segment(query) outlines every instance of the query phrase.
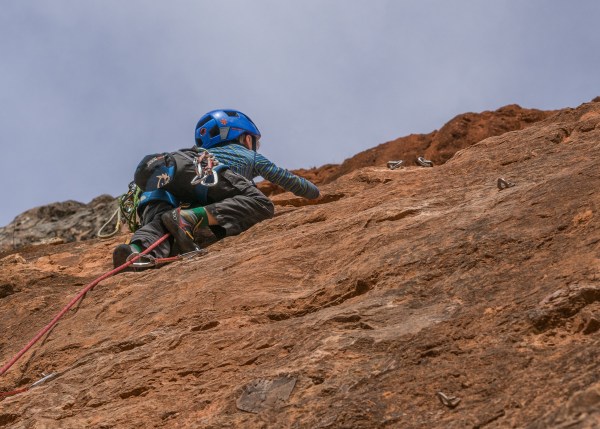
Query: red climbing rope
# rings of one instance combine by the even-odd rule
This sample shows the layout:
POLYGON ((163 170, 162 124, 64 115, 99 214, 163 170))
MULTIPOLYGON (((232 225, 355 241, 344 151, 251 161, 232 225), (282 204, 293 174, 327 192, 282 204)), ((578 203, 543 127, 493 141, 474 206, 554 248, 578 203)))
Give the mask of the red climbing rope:
MULTIPOLYGON (((140 254, 120 266, 101 276, 89 284, 62 309, 52 320, 52 321, 36 334, 34 338, 5 365, 0 370, 0 377, 12 366, 18 361, 20 357, 24 354, 57 323, 62 316, 89 291, 103 280, 123 270, 133 263, 142 256, 150 252, 168 238, 170 234, 168 233, 160 238, 140 254)), ((20 393, 21 389, 17 389, 19 391, 7 392, 13 394, 20 393)))

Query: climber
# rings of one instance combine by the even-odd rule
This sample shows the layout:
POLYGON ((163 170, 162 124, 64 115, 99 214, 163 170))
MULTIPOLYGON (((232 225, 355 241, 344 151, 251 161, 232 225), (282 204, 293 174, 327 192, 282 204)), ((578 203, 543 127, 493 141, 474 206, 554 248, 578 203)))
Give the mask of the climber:
POLYGON ((131 238, 130 243, 117 246, 112 254, 115 268, 125 263, 128 259, 147 248, 160 237, 170 231, 173 239, 166 241, 152 251, 151 257, 162 258, 173 254, 197 251, 202 246, 206 246, 227 236, 237 235, 254 225, 274 216, 274 204, 254 185, 253 178, 260 176, 299 196, 311 199, 319 198, 319 190, 313 183, 277 166, 257 152, 261 135, 253 121, 240 111, 223 109, 209 112, 200 118, 195 129, 195 147, 168 153, 154 154, 144 157, 135 171, 134 180, 143 192, 138 209, 142 225, 131 238), (208 172, 210 177, 198 177, 198 171, 208 172))

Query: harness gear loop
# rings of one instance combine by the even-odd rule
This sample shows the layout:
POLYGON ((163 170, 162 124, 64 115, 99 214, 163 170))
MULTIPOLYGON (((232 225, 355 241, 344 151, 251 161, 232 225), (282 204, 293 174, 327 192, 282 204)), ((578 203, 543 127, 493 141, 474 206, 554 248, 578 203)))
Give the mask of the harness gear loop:
POLYGON ((203 149, 198 149, 203 151, 200 155, 193 160, 196 176, 191 180, 191 184, 194 185, 200 184, 208 187, 215 186, 218 182, 218 173, 212 169, 218 165, 219 165, 219 161, 209 152, 203 149), (206 161, 206 167, 202 166, 202 161, 206 161), (212 177, 211 181, 207 180, 212 177))

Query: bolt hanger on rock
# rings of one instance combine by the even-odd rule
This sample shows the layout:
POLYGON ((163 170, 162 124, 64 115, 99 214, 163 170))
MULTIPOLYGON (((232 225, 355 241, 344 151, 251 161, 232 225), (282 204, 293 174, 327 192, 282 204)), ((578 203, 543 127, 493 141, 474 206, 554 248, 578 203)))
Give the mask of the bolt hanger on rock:
POLYGON ((502 190, 515 186, 515 183, 510 182, 506 180, 503 178, 498 178, 497 181, 497 186, 499 190, 502 190))
POLYGON ((460 403, 461 399, 457 397, 453 396, 448 396, 443 393, 444 392, 438 391, 436 395, 442 404, 450 408, 455 408, 460 403))

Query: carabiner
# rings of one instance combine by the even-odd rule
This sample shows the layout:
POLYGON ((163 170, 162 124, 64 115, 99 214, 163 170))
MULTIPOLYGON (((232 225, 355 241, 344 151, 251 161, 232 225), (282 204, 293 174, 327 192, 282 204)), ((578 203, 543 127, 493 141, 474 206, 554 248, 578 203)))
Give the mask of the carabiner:
POLYGON ((401 167, 403 163, 403 160, 399 160, 397 161, 388 161, 387 164, 388 169, 389 169, 393 170, 401 167))
MULTIPOLYGON (((143 255, 137 260, 131 264, 132 267, 137 268, 147 268, 156 266, 156 260, 153 256, 149 255, 143 255)), ((140 254, 136 253, 132 253, 127 257, 127 261, 129 261, 140 254)))
POLYGON ((205 173, 202 167, 202 162, 206 156, 206 152, 202 152, 200 155, 193 160, 196 176, 192 179, 191 184, 194 185, 201 183, 201 182, 205 175, 205 173))
POLYGON ((207 174, 200 180, 200 184, 204 185, 209 187, 214 186, 218 183, 218 174, 211 169, 211 174, 207 174), (212 178, 213 178, 211 182, 207 184, 207 179, 212 176, 212 178))
POLYGON ((218 177, 217 173, 213 171, 213 167, 219 164, 219 163, 209 152, 205 151, 194 159, 194 165, 196 173, 196 176, 191 180, 191 184, 194 185, 200 184, 207 187, 214 186, 218 183, 218 177), (202 162, 206 158, 207 165, 204 169, 202 166, 202 162), (212 181, 208 182, 208 180, 212 175, 212 181))

